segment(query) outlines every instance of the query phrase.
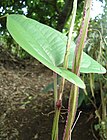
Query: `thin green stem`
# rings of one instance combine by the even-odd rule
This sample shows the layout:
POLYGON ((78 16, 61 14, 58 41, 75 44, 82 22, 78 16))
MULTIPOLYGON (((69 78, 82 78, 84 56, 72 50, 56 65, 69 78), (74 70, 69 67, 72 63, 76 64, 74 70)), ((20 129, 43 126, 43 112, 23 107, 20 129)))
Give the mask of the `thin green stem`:
POLYGON ((67 120, 67 122, 64 135, 63 140, 69 140, 71 135, 71 125, 72 127, 75 119, 75 116, 77 108, 77 101, 76 101, 78 98, 77 99, 78 95, 78 87, 74 85, 73 84, 72 89, 70 93, 70 95, 69 102, 70 100, 68 107, 68 115, 69 113, 67 120))
POLYGON ((58 140, 58 124, 59 120, 60 112, 57 108, 55 111, 54 122, 53 120, 54 124, 53 122, 52 135, 52 140, 58 140))
MULTIPOLYGON (((80 70, 79 72, 80 66, 82 55, 83 50, 87 34, 88 25, 90 17, 91 2, 93 1, 89 0, 91 1, 87 0, 86 0, 84 8, 83 18, 81 27, 80 32, 77 43, 75 51, 75 54, 73 63, 72 68, 72 72, 73 72, 77 75, 79 76, 80 70)), ((71 128, 74 122, 77 109, 78 103, 78 98, 79 94, 78 90, 79 88, 75 85, 73 85, 71 89, 69 101, 68 110, 68 114, 66 123, 65 130, 63 137, 63 140, 69 140, 71 135, 70 136, 71 128)))
POLYGON ((102 121, 105 121, 106 119, 107 112, 106 111, 106 106, 105 99, 102 87, 102 85, 101 81, 99 81, 100 83, 101 96, 101 100, 102 112, 102 121))
POLYGON ((93 98, 95 99, 94 92, 94 74, 90 73, 90 87, 93 98))
POLYGON ((88 93, 86 89, 84 89, 84 92, 88 99, 91 103, 95 109, 96 111, 95 112, 97 117, 98 117, 100 123, 101 121, 101 117, 99 112, 95 103, 88 95, 88 93))
MULTIPOLYGON (((63 66, 66 70, 68 67, 68 61, 70 52, 70 48, 72 39, 72 35, 74 27, 75 20, 76 16, 77 4, 77 0, 74 0, 73 7, 73 9, 71 19, 70 28, 68 36, 66 50, 64 60, 63 66)), ((59 98, 61 101, 62 97, 62 96, 64 88, 65 79, 63 77, 62 79, 59 91, 59 98)))
MULTIPOLYGON (((56 107, 54 119, 52 133, 52 140, 58 140, 58 125, 60 112, 62 103, 62 98, 64 87, 65 80, 66 79, 62 78, 58 94, 57 102, 56 103, 56 107)), ((72 14, 72 18, 71 22, 70 29, 67 42, 66 50, 65 54, 63 67, 66 69, 68 68, 68 59, 70 51, 71 42, 72 38, 72 34, 74 26, 75 19, 76 15, 77 5, 77 0, 74 0, 74 2, 72 14)), ((55 99, 56 101, 56 97, 55 95, 55 99)))
POLYGON ((53 76, 54 84, 54 107, 56 107, 56 103, 58 98, 57 87, 57 73, 53 72, 53 76))
POLYGON ((74 0, 73 7, 73 9, 71 19, 70 28, 67 41, 66 53, 65 54, 64 63, 63 67, 67 69, 68 67, 68 59, 70 52, 70 48, 72 39, 72 35, 74 27, 75 20, 76 16, 77 6, 77 0, 74 0))
MULTIPOLYGON (((102 129, 103 133, 102 134, 104 139, 107 139, 107 109, 105 108, 107 108, 106 104, 107 106, 106 101, 106 97, 104 97, 104 93, 102 88, 102 84, 100 80, 100 83, 101 95, 101 99, 102 113, 102 117, 101 115, 102 119, 100 123, 102 124, 102 129)), ((101 130, 100 129, 100 131, 101 131, 101 130)))

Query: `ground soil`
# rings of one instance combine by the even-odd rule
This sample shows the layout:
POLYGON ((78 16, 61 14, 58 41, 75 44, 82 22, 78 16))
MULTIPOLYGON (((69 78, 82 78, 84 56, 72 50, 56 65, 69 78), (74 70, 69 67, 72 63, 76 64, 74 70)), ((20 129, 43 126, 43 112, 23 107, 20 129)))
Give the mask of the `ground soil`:
MULTIPOLYGON (((37 61, 35 60, 26 60, 20 61, 10 56, 7 57, 7 54, 2 54, 2 57, 0 57, 0 140, 51 140, 52 123, 54 114, 53 107, 53 92, 51 89, 49 92, 45 93, 43 91, 44 87, 45 87, 52 82, 52 72, 47 68, 37 61)), ((94 116, 92 110, 83 110, 73 132, 72 140, 95 140, 93 131, 92 126, 94 121, 94 116)), ((59 134, 59 140, 62 140, 62 134, 65 122, 66 110, 67 98, 64 99, 64 105, 63 103, 64 108, 61 115, 59 124, 60 126, 59 130, 61 134, 60 136, 59 134)), ((78 113, 83 109, 79 108, 78 113)))

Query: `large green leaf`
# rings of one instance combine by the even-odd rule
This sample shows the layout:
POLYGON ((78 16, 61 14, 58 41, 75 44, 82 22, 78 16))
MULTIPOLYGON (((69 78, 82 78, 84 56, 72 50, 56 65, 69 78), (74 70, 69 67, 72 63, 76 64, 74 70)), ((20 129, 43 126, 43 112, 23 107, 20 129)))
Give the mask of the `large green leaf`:
MULTIPOLYGON (((26 16, 18 15, 10 15, 7 17, 8 21, 8 29, 12 35, 10 27, 12 27, 15 32, 15 36, 19 36, 19 32, 21 32, 21 37, 23 33, 23 37, 21 39, 25 41, 26 38, 27 43, 28 43, 32 46, 30 47, 28 47, 28 52, 31 50, 31 47, 36 50, 42 57, 50 63, 56 66, 58 66, 62 64, 64 60, 65 50, 66 49, 67 37, 61 33, 54 29, 50 27, 40 23, 36 21, 25 17, 26 16)), ((105 68, 100 65, 100 64, 85 53, 83 53, 83 56, 80 68, 80 72, 85 73, 104 73, 106 72, 105 68)), ((71 47, 71 51, 69 57, 70 55, 69 62, 69 68, 71 68, 73 58, 74 54, 75 46, 74 42, 72 42, 71 47)), ((27 48, 25 47, 21 46, 25 49, 27 48)), ((18 43, 20 44, 20 40, 18 43)))
POLYGON ((65 48, 64 45, 66 44, 66 38, 64 35, 57 31, 36 21, 25 17, 26 16, 18 15, 8 15, 7 18, 7 28, 10 33, 15 40, 21 47, 46 66, 66 79, 76 85, 82 88, 85 88, 85 86, 82 80, 77 76, 73 73, 61 67, 57 67, 57 65, 63 62, 62 58, 64 57, 65 48), (63 48, 64 47, 64 50, 63 48))
MULTIPOLYGON (((69 81, 77 85, 82 88, 84 86, 83 82, 72 73, 57 66, 61 66, 63 64, 66 47, 67 39, 67 37, 58 31, 50 27, 40 23, 32 19, 26 17, 22 15, 17 15, 13 14, 7 16, 7 28, 10 33, 12 36, 20 46, 38 60, 49 68, 57 73, 69 81)), ((80 72, 89 73, 104 73, 106 72, 105 68, 104 68, 98 63, 85 53, 83 53, 83 56, 80 68, 80 72)), ((69 57, 69 68, 71 68, 73 58, 74 54, 75 45, 72 41, 71 47, 71 51, 69 57)))

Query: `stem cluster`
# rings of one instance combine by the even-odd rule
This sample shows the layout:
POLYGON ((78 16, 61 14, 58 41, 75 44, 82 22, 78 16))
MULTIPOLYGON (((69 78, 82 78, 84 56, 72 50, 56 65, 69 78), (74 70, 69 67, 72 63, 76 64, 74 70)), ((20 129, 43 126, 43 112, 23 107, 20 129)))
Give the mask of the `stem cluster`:
MULTIPOLYGON (((80 72, 80 65, 82 57, 82 54, 85 42, 87 35, 88 25, 90 17, 90 12, 92 0, 86 0, 85 3, 84 7, 83 18, 81 26, 80 32, 77 43, 75 50, 74 60, 73 61, 72 68, 72 72, 79 76, 80 72)), ((71 129, 73 125, 75 118, 76 113, 78 104, 79 89, 76 85, 72 85, 71 88, 69 100, 68 107, 68 114, 65 127, 63 136, 63 140, 70 140, 71 134, 71 129)), ((58 127, 59 117, 61 109, 62 103, 62 98, 64 87, 65 80, 66 79, 62 78, 61 83, 58 94, 56 95, 55 96, 55 113, 53 125, 52 136, 52 140, 58 140, 58 127)), ((70 26, 70 30, 68 36, 67 45, 64 60, 64 64, 63 66, 66 70, 68 67, 68 62, 70 51, 71 42, 72 38, 72 34, 74 26, 76 14, 77 6, 77 0, 74 0, 72 15, 71 25, 70 26)), ((54 94, 56 94, 57 87, 55 88, 53 89, 55 90, 54 94)), ((55 85, 57 86, 56 83, 55 81, 55 85)))

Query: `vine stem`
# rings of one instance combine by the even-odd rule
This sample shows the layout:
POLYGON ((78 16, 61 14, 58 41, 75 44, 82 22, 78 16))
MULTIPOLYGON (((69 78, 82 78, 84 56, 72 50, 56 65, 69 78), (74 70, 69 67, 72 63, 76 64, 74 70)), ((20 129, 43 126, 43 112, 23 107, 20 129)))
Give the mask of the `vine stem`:
POLYGON ((57 73, 53 72, 53 76, 54 84, 54 109, 56 107, 56 103, 58 98, 57 87, 57 73))
MULTIPOLYGON (((58 140, 58 125, 60 113, 62 104, 62 97, 64 88, 65 80, 66 79, 62 78, 61 83, 59 89, 58 96, 56 104, 55 114, 53 123, 52 134, 52 140, 58 140)), ((77 6, 77 0, 74 0, 73 7, 72 16, 71 16, 72 18, 70 26, 70 28, 67 41, 66 50, 64 60, 63 66, 66 70, 68 67, 68 59, 70 51, 71 42, 72 38, 72 34, 74 26, 76 14, 77 6)), ((56 97, 55 97, 56 95, 54 95, 56 101, 56 97)), ((56 94, 55 91, 53 92, 56 94)))
MULTIPOLYGON (((74 60, 73 61, 72 68, 72 72, 73 72, 77 75, 79 76, 80 74, 80 65, 82 57, 83 47, 84 49, 85 42, 87 35, 88 26, 90 17, 90 12, 91 8, 92 0, 86 0, 85 3, 84 7, 83 18, 82 22, 79 36, 77 42, 75 50, 74 60)), ((64 130, 63 140, 69 140, 71 135, 70 132, 71 132, 71 128, 73 125, 75 119, 78 103, 79 89, 76 85, 72 85, 71 88, 69 100, 68 109, 68 114, 66 122, 65 131, 64 130)))
MULTIPOLYGON (((75 20, 76 16, 77 6, 77 0, 74 0, 73 7, 73 9, 71 19, 70 28, 67 41, 67 45, 64 59, 63 67, 66 69, 68 68, 68 61, 70 52, 70 48, 72 39, 72 35, 74 27, 75 20)), ((59 98, 61 101, 63 92, 64 86, 65 80, 66 79, 62 78, 61 84, 59 92, 59 98)))

